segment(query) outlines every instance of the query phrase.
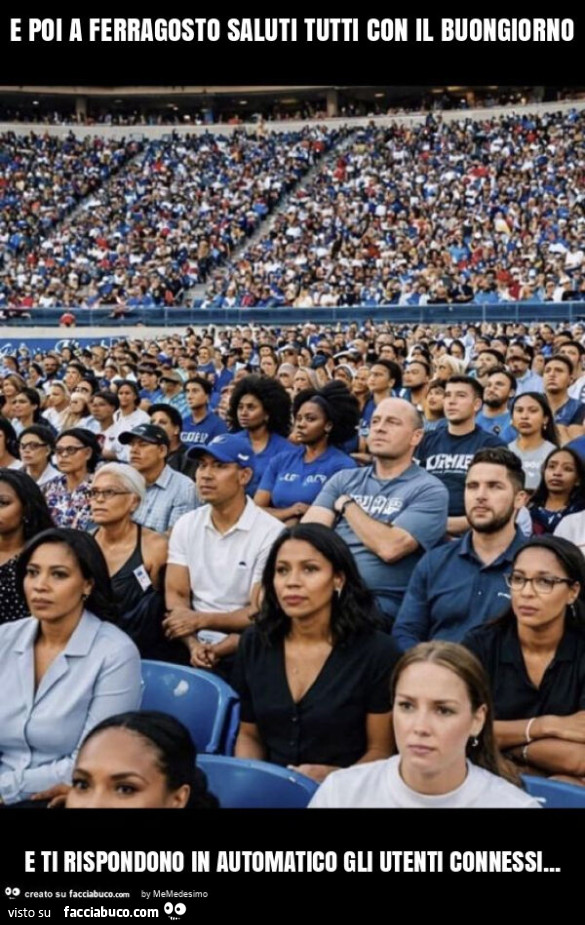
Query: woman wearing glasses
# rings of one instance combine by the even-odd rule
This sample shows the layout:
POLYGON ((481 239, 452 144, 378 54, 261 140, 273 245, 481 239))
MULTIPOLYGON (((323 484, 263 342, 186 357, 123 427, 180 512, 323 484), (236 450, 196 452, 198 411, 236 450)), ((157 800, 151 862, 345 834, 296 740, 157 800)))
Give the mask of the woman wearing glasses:
POLYGON ((579 549, 567 540, 552 535, 530 539, 516 554, 508 580, 511 593, 511 606, 501 618, 470 633, 463 642, 482 662, 491 680, 496 720, 495 729, 498 746, 522 765, 575 782, 585 784, 585 561, 579 549))
POLYGON ((144 657, 157 657, 154 649, 164 643, 161 627, 164 611, 164 597, 159 591, 163 568, 166 562, 168 543, 165 537, 135 523, 131 517, 146 495, 146 484, 142 475, 131 466, 118 463, 107 463, 96 473, 89 492, 92 520, 98 527, 94 536, 105 558, 120 619, 119 626, 129 634, 144 657))
POLYGON ((18 439, 19 451, 25 472, 41 487, 59 475, 59 471, 51 464, 51 457, 54 451, 55 439, 50 428, 35 424, 22 431, 18 439))
POLYGON ((84 428, 72 428, 61 432, 56 441, 55 454, 60 475, 46 484, 44 491, 48 506, 56 525, 60 527, 71 527, 82 530, 87 530, 91 522, 90 500, 89 495, 92 474, 100 457, 100 449, 95 435, 84 428))

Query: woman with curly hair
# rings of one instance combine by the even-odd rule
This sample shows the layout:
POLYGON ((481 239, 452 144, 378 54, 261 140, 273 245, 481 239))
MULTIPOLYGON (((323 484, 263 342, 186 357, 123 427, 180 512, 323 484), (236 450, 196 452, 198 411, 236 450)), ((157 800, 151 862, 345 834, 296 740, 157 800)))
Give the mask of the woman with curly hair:
POLYGON ((302 524, 283 530, 271 549, 264 569, 262 606, 255 625, 243 632, 231 681, 241 697, 241 722, 235 753, 237 757, 259 759, 294 768, 321 782, 334 769, 388 757, 391 749, 389 676, 400 655, 393 638, 377 630, 374 601, 358 572, 347 544, 333 531, 319 524, 302 524))
POLYGON ((271 459, 279 453, 290 447, 287 437, 290 431, 291 409, 291 399, 285 388, 277 380, 256 375, 248 375, 235 386, 231 396, 228 417, 233 431, 243 430, 254 454, 254 475, 246 487, 247 494, 254 497, 264 473, 271 459))
POLYGON ((356 434, 360 414, 358 401, 342 382, 332 381, 319 390, 306 388, 293 399, 293 411, 295 434, 301 445, 286 449, 272 459, 265 471, 253 500, 260 506, 267 508, 271 514, 289 525, 297 522, 314 501, 325 482, 337 471, 356 467, 357 463, 340 448, 356 434))

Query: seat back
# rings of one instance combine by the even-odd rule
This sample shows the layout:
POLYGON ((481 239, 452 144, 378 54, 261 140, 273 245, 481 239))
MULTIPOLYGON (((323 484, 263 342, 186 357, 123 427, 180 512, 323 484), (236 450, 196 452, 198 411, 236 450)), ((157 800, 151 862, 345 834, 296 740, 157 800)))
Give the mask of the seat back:
POLYGON ((580 786, 531 775, 523 775, 522 779, 528 793, 538 799, 545 808, 578 808, 585 809, 585 787, 580 786))
POLYGON ((157 710, 172 715, 187 727, 199 753, 221 753, 226 749, 233 749, 239 718, 239 702, 237 694, 226 682, 211 673, 186 666, 151 660, 142 660, 142 673, 144 685, 142 709, 157 710))
POLYGON ((248 759, 240 759, 218 755, 205 754, 198 757, 197 763, 207 776, 209 789, 218 798, 222 808, 306 808, 318 785, 315 781, 294 771, 265 762, 248 759))

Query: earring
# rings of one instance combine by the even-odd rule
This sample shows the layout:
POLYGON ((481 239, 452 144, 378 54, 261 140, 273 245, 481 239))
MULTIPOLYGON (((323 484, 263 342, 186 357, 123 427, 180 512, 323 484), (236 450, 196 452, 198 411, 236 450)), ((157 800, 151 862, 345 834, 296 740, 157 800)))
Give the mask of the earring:
POLYGON ((81 600, 84 602, 86 602, 89 596, 89 594, 83 593, 81 596, 81 600))
POLYGON ((338 586, 338 587, 335 588, 335 593, 338 599, 340 598, 341 594, 342 588, 338 586))
POLYGON ((472 737, 470 744, 471 748, 475 748, 478 746, 479 742, 478 738, 476 737, 472 737))

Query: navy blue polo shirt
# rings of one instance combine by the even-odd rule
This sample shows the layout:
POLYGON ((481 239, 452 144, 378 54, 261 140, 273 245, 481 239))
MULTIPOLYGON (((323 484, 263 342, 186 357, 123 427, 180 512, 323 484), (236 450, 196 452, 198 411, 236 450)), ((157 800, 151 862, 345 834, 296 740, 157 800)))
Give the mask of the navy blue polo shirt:
POLYGON ((507 549, 489 565, 485 565, 476 554, 472 542, 472 531, 468 531, 461 538, 431 550, 422 557, 414 569, 392 632, 403 652, 420 642, 437 639, 460 643, 470 630, 496 617, 509 606, 510 594, 504 576, 510 572, 515 553, 527 542, 524 534, 517 527, 514 539, 507 549))
POLYGON ((569 398, 554 414, 555 423, 566 426, 583 424, 585 417, 585 405, 581 402, 573 398, 569 398))
POLYGON ((447 427, 439 428, 433 431, 427 432, 415 453, 417 462, 430 473, 439 478, 447 487, 449 494, 449 516, 465 516, 464 491, 466 475, 474 455, 480 449, 505 445, 500 438, 485 431, 476 425, 472 432, 462 435, 451 435, 447 427))
POLYGON ((214 412, 208 411, 205 417, 199 422, 195 422, 190 414, 183 418, 180 441, 190 447, 194 445, 204 445, 211 441, 214 437, 222 434, 227 433, 227 427, 224 421, 214 412))

